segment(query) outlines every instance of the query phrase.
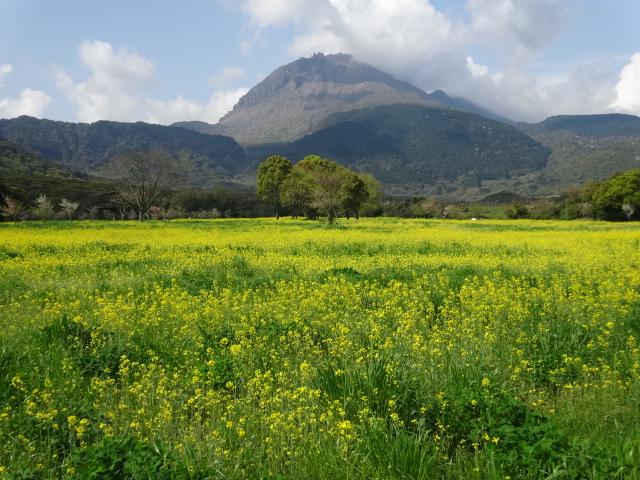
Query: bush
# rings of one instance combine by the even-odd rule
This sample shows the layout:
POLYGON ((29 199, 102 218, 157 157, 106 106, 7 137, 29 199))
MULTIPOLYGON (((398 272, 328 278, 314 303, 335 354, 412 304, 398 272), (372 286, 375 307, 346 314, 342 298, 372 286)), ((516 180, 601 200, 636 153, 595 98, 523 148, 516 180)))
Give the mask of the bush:
POLYGON ((70 478, 87 479, 112 479, 149 478, 161 479, 175 477, 170 474, 167 456, 156 444, 143 443, 128 435, 121 435, 112 437, 106 437, 94 445, 72 452, 67 470, 70 478))
POLYGON ((599 188, 594 196, 594 208, 596 216, 601 219, 613 221, 632 220, 640 220, 640 169, 635 169, 617 175, 613 177, 599 188))

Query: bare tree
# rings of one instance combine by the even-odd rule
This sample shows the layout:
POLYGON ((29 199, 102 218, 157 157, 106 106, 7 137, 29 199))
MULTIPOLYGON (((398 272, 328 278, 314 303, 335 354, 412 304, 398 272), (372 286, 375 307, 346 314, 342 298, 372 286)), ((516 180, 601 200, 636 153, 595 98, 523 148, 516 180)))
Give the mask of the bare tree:
POLYGON ((51 219, 54 213, 53 204, 45 194, 41 194, 35 199, 33 208, 31 210, 35 217, 44 220, 51 219))
POLYGON ((26 212, 24 205, 19 201, 8 195, 3 195, 4 204, 0 208, 0 212, 4 217, 9 218, 15 221, 24 219, 26 212))
MULTIPOLYGON (((183 176, 174 158, 164 151, 160 150, 153 150, 145 152, 134 152, 121 155, 111 160, 108 167, 109 175, 119 180, 117 184, 117 197, 126 203, 136 212, 138 220, 142 221, 148 216, 150 208, 158 203, 166 191, 176 186, 183 176)), ((121 215, 124 211, 119 208, 121 215)))
POLYGON ((71 220, 74 214, 78 208, 80 204, 79 202, 75 202, 62 198, 59 204, 61 208, 67 219, 71 220))

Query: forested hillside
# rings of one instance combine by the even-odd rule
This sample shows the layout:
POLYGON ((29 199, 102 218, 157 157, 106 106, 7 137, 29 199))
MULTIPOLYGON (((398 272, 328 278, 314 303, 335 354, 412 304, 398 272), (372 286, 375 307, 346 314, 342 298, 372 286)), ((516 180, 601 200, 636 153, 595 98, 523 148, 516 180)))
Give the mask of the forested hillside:
POLYGON ((78 171, 92 173, 100 173, 100 169, 110 158, 126 152, 162 149, 171 154, 181 157, 191 176, 191 184, 199 186, 209 186, 230 180, 234 173, 246 167, 246 158, 243 149, 232 139, 228 137, 201 134, 187 129, 142 123, 127 123, 103 121, 89 124, 71 123, 37 119, 23 116, 12 120, 0 120, 0 137, 30 149, 51 161, 56 162, 78 171))
POLYGON ((265 145, 249 149, 249 153, 255 161, 269 154, 281 154, 297 161, 310 152, 323 156, 372 174, 388 187, 409 193, 415 190, 417 184, 434 184, 480 186, 484 180, 512 177, 544 168, 550 150, 513 127, 469 113, 414 105, 391 105, 337 114, 326 120, 327 126, 290 144, 265 145))

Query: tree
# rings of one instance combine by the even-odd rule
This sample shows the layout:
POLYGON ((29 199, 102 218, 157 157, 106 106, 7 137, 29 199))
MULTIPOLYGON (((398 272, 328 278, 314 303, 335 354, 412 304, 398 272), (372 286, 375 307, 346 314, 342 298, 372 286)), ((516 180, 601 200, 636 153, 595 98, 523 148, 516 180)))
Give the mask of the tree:
POLYGON ((303 214, 308 217, 312 215, 311 208, 311 204, 313 193, 313 185, 310 178, 299 170, 294 168, 283 182, 281 188, 280 197, 281 205, 285 207, 290 208, 294 215, 303 214))
POLYGON ((80 205, 79 202, 75 202, 62 198, 59 204, 60 208, 61 207, 63 212, 68 219, 71 220, 74 214, 80 205))
POLYGON ((602 184, 593 197, 594 210, 598 218, 606 220, 630 220, 637 219, 640 211, 640 169, 635 169, 617 175, 602 184))
POLYGON ((357 216, 361 206, 369 194, 366 184, 356 173, 333 161, 314 155, 306 157, 296 165, 295 169, 299 171, 308 178, 312 186, 312 194, 310 206, 325 216, 328 223, 333 223, 341 212, 352 212, 357 216))
POLYGON ((316 209, 327 218, 327 223, 333 223, 338 215, 343 203, 344 190, 343 187, 344 177, 342 168, 339 164, 315 155, 311 155, 306 157, 295 166, 309 177, 313 185, 313 192, 310 206, 316 209))
POLYGON ((632 221, 631 220, 636 210, 636 206, 634 204, 630 203, 625 203, 621 206, 623 211, 627 217, 628 221, 632 221))
POLYGON ((361 206, 366 201, 369 196, 369 192, 367 186, 360 176, 350 171, 345 169, 342 174, 343 174, 342 190, 341 194, 342 198, 342 206, 348 218, 352 214, 358 219, 361 206))
POLYGON ((45 194, 40 194, 35 200, 33 208, 31 210, 34 216, 39 219, 47 220, 53 217, 54 212, 52 203, 45 194))
POLYGON ((136 213, 138 220, 143 221, 148 215, 150 207, 156 204, 163 194, 174 187, 182 180, 183 176, 178 163, 173 157, 163 150, 152 150, 144 152, 133 152, 121 155, 111 160, 107 169, 110 175, 119 180, 116 186, 118 198, 129 205, 136 213))
POLYGON ((510 219, 523 219, 529 217, 529 212, 528 207, 524 205, 517 202, 515 202, 505 209, 506 216, 510 219))
POLYGON ((259 165, 257 177, 257 184, 256 191, 259 197, 263 200, 274 206, 276 219, 280 217, 281 195, 282 186, 292 169, 292 163, 286 158, 278 155, 274 155, 269 157, 259 165))
POLYGON ((12 219, 13 221, 23 220, 26 212, 23 204, 19 201, 8 195, 3 195, 4 205, 0 209, 0 213, 6 218, 12 219))
POLYGON ((383 210, 382 207, 383 196, 382 185, 373 175, 366 173, 360 173, 359 176, 365 184, 368 192, 368 196, 364 203, 361 206, 362 213, 366 216, 374 216, 381 215, 383 210))

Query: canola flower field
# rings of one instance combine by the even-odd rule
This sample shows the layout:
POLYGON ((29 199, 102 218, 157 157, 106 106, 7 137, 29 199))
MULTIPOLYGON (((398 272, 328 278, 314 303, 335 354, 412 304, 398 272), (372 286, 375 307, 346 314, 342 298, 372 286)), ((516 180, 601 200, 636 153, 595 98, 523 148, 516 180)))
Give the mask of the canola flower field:
POLYGON ((157 222, 65 222, 0 224, 0 478, 379 479, 640 478, 640 225, 587 222, 501 221, 470 222, 385 219, 343 220, 337 228, 307 221, 261 219, 157 222))

